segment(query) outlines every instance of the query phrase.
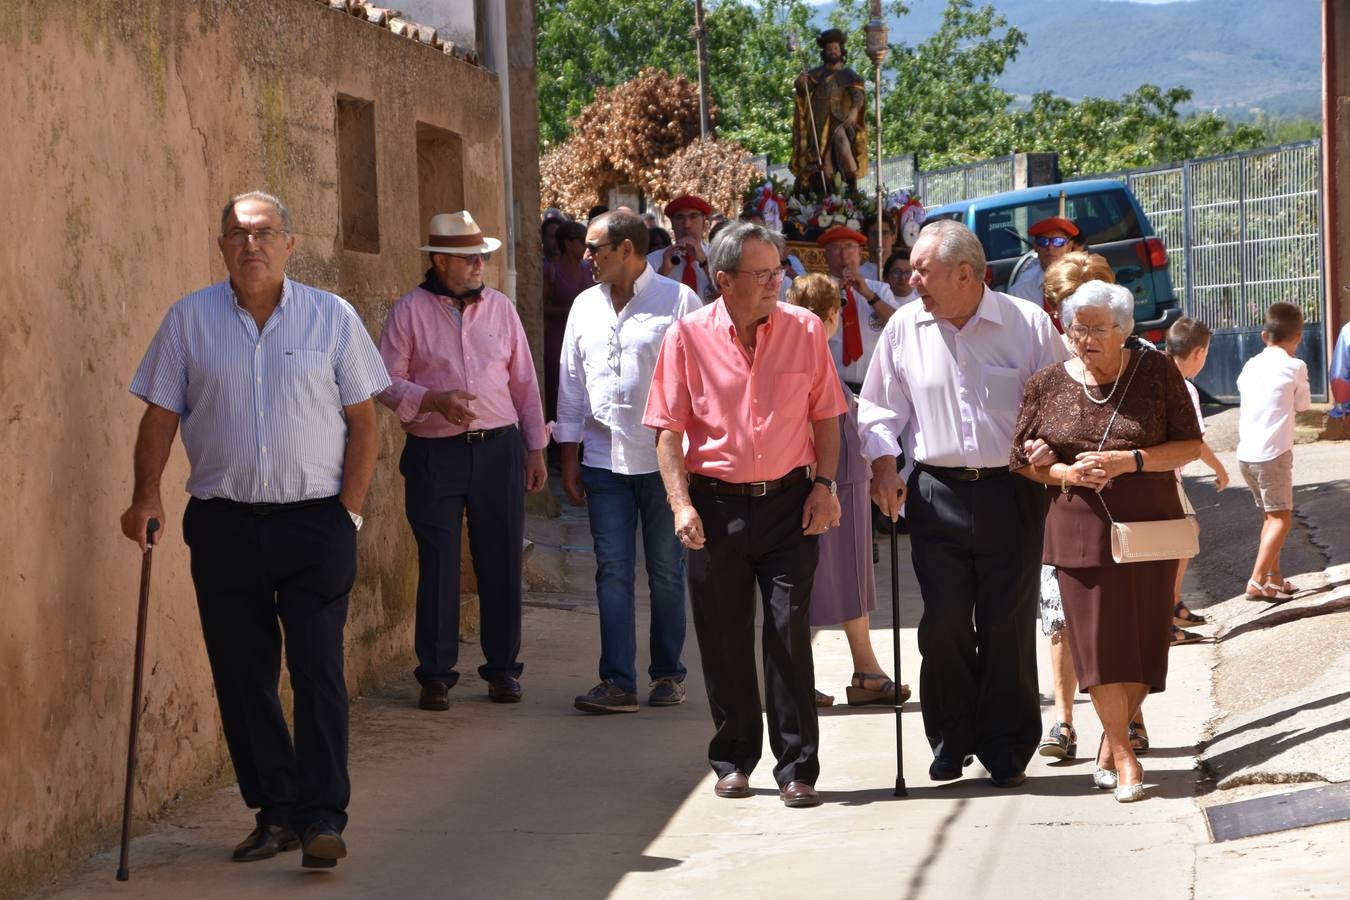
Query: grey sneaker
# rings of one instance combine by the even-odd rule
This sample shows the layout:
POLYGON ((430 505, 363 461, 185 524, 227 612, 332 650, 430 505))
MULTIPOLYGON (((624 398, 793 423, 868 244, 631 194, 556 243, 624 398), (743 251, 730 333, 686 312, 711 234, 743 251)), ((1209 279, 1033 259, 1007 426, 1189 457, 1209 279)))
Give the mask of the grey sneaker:
POLYGON ((685 702, 687 693, 683 683, 672 677, 661 677, 652 682, 648 700, 649 705, 655 707, 675 706, 685 702))
POLYGON ((581 711, 591 713, 636 713, 639 709, 636 692, 626 691, 612 681, 607 679, 599 683, 586 694, 575 698, 574 703, 575 708, 581 711))

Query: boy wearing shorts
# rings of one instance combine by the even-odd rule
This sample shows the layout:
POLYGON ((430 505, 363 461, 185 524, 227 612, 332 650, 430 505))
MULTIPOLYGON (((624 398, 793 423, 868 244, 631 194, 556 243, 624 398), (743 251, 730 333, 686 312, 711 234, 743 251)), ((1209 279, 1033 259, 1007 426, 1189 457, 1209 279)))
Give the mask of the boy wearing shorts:
POLYGON ((1296 587, 1282 578, 1279 555, 1292 523, 1292 454, 1295 413, 1310 409, 1311 397, 1306 364, 1294 355, 1302 337, 1303 317, 1297 305, 1278 301, 1268 309, 1262 335, 1266 348, 1246 363, 1237 381, 1240 398, 1239 440, 1236 454, 1242 474, 1264 516, 1256 560, 1244 593, 1251 599, 1288 600, 1296 587))

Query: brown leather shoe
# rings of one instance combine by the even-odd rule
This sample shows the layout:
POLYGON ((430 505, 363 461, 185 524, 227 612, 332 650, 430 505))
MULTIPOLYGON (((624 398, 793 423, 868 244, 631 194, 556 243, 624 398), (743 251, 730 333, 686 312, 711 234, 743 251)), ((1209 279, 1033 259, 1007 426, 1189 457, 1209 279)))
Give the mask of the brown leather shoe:
POLYGON ((422 686, 419 699, 419 707, 424 710, 441 711, 449 710, 449 687, 440 681, 430 681, 422 686))
POLYGON ((715 794, 719 797, 733 799, 746 798, 752 795, 748 782, 748 776, 738 770, 718 779, 715 788, 715 794))
POLYGON ((792 808, 805 808, 819 806, 822 801, 819 794, 812 785, 799 781, 792 781, 780 787, 780 796, 785 806, 792 808))

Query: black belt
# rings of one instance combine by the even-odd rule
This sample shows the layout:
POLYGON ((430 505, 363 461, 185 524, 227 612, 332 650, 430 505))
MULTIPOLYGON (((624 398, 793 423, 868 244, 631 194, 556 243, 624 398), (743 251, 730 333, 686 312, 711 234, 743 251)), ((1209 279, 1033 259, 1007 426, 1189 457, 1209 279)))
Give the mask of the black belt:
POLYGON ((515 424, 506 426, 490 429, 467 431, 460 434, 447 437, 446 440, 470 443, 485 441, 518 429, 515 424))
POLYGON ((860 394, 863 386, 861 382, 851 382, 845 381, 844 384, 855 394, 860 394))
POLYGON ((249 503, 237 501, 226 498, 207 498, 204 502, 214 503, 230 507, 253 515, 264 516, 332 503, 338 499, 337 494, 326 497, 309 499, 288 503, 249 503))
POLYGON ((810 471, 806 465, 792 470, 777 480, 745 483, 733 483, 689 472, 688 479, 691 488, 717 494, 748 497, 761 497, 778 490, 805 481, 810 471))
POLYGON ((914 469, 928 472, 936 477, 971 482, 1009 474, 1010 470, 1008 466, 980 468, 972 467, 943 467, 917 462, 914 469))

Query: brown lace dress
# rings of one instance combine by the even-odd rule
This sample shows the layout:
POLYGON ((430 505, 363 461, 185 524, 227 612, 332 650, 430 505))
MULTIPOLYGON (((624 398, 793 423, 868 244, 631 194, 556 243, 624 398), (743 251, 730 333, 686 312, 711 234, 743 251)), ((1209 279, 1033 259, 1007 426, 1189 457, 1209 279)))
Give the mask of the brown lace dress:
MULTIPOLYGON (((1058 486, 1047 488, 1051 501, 1045 529, 1043 563, 1056 566, 1075 668, 1082 691, 1094 685, 1129 682, 1148 684, 1152 692, 1165 689, 1176 560, 1118 564, 1111 558, 1107 509, 1117 521, 1181 518, 1183 514, 1173 471, 1122 475, 1100 493, 1078 487, 1064 494, 1058 486)), ((1089 402, 1080 383, 1060 363, 1037 372, 1026 384, 1009 465, 1017 469, 1029 464, 1021 449, 1024 441, 1038 437, 1046 441, 1061 460, 1072 461, 1081 452, 1096 450, 1117 405, 1120 409, 1102 450, 1143 449, 1170 441, 1198 440, 1202 434, 1180 372, 1165 354, 1154 351, 1132 352, 1114 399, 1102 405, 1089 402)), ((1098 399, 1112 392, 1113 384, 1087 387, 1098 399)))

